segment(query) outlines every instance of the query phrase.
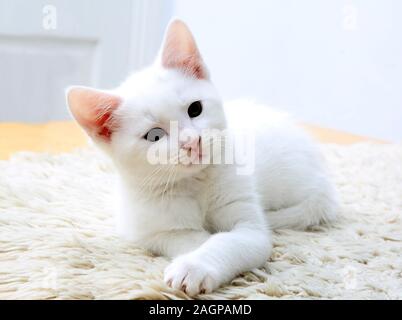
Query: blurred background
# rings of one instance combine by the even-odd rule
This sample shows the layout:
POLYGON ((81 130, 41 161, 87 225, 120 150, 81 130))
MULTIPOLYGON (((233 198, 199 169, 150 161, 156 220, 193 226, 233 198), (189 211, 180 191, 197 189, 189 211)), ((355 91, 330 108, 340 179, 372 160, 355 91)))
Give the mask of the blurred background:
POLYGON ((155 57, 168 21, 174 16, 182 18, 192 29, 215 83, 224 99, 250 98, 292 113, 305 122, 391 141, 402 141, 402 0, 333 0, 329 1, 311 0, 137 0, 0 0, 0 122, 43 122, 70 118, 65 105, 64 90, 68 85, 77 84, 106 88, 117 86, 128 74, 150 63, 155 57))

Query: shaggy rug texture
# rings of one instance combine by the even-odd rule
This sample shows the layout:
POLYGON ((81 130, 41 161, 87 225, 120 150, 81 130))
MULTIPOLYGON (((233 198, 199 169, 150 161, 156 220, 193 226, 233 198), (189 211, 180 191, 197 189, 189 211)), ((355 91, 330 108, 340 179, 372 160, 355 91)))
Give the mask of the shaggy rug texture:
MULTIPOLYGON (((0 299, 188 299, 184 293, 170 288, 162 281, 164 269, 170 261, 162 257, 156 257, 114 236, 111 191, 115 173, 110 163, 95 150, 88 148, 71 153, 56 155, 28 153, 20 153, 5 161, 0 161, 0 299)), ((291 298, 358 299, 402 299, 402 145, 359 144, 350 146, 322 145, 323 150, 340 195, 341 203, 340 220, 332 226, 318 227, 305 232, 285 230, 275 232, 273 254, 265 267, 242 274, 230 283, 211 294, 198 296, 199 299, 264 299, 291 298)))

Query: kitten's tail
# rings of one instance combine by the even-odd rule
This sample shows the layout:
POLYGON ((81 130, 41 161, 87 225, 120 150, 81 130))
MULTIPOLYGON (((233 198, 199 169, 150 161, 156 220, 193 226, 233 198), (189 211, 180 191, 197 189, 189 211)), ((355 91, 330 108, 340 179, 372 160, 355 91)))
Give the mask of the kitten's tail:
POLYGON ((294 206, 274 211, 268 211, 268 221, 271 229, 276 229, 289 228, 299 230, 303 230, 312 226, 324 223, 328 223, 336 219, 338 210, 337 200, 335 195, 332 191, 324 194, 322 193, 316 193, 303 201, 294 206))

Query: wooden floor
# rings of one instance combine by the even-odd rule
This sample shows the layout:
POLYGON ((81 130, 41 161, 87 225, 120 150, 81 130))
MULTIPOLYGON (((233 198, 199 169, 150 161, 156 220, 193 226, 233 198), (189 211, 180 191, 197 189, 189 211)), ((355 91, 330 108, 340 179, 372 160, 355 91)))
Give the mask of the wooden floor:
MULTIPOLYGON (((33 151, 42 152, 44 151, 54 153, 70 151, 77 147, 85 146, 87 143, 87 138, 75 122, 71 121, 60 121, 41 124, 7 123, 0 123, 0 159, 7 159, 12 153, 20 151, 33 151)), ((349 144, 366 141, 379 142, 384 142, 379 140, 347 133, 336 130, 310 125, 301 125, 314 135, 319 141, 326 143, 349 144)))

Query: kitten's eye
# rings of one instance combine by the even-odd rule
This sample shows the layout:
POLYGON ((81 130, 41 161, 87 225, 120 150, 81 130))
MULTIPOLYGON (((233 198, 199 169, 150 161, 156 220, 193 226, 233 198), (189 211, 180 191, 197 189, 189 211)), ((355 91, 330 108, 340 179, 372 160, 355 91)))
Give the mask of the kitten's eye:
POLYGON ((202 105, 200 101, 194 101, 188 108, 188 114, 190 118, 193 118, 199 116, 202 112, 202 105))
POLYGON ((164 136, 166 135, 166 133, 163 129, 159 128, 153 128, 144 136, 144 140, 145 139, 151 142, 155 142, 159 140, 164 136))

